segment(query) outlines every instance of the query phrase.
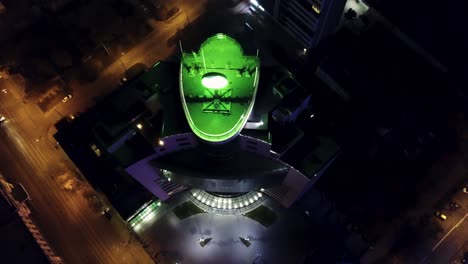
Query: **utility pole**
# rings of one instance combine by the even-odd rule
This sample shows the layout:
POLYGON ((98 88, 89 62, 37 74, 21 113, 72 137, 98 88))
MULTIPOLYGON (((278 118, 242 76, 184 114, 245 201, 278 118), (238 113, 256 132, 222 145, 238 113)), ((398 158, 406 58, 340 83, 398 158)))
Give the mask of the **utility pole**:
POLYGON ((58 114, 63 118, 66 117, 64 116, 58 111, 54 108, 54 111, 58 114))

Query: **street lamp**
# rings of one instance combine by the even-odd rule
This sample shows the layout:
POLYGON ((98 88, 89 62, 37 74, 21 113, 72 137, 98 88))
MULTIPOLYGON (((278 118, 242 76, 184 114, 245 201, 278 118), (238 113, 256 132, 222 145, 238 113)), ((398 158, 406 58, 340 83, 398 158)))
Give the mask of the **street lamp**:
POLYGON ((186 10, 184 10, 184 12, 186 15, 186 27, 190 22, 188 14, 186 10))
MULTIPOLYGON (((101 41, 101 44, 104 49, 108 55, 108 56, 112 57, 107 47, 104 43, 104 42, 101 41)), ((122 61, 120 57, 116 58, 118 59, 120 63, 124 70, 124 72, 127 72, 127 69, 122 61)), ((123 52, 120 54, 124 55, 125 53, 123 52)))
POLYGON ((160 139, 158 141, 158 145, 160 146, 164 146, 164 141, 160 139))

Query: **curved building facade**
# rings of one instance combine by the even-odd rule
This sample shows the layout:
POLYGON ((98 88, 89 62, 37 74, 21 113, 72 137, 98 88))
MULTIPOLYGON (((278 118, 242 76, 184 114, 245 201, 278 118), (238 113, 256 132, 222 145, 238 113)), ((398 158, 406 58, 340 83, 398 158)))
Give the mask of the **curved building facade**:
POLYGON ((159 145, 154 147, 154 153, 126 168, 126 171, 160 199, 165 200, 177 192, 190 188, 197 193, 193 201, 203 207, 210 206, 216 201, 237 201, 243 197, 247 197, 242 206, 229 208, 229 204, 213 205, 216 210, 226 210, 230 212, 246 210, 257 204, 255 201, 264 193, 276 200, 284 206, 289 207, 314 182, 281 160, 279 155, 271 150, 271 142, 241 133, 250 129, 246 124, 252 114, 259 83, 260 63, 258 56, 246 56, 238 42, 225 34, 216 34, 203 42, 198 52, 183 53, 180 61, 178 94, 175 99, 180 98, 182 107, 190 132, 167 134, 159 139, 159 145), (201 193, 205 193, 207 197, 203 198, 201 193))

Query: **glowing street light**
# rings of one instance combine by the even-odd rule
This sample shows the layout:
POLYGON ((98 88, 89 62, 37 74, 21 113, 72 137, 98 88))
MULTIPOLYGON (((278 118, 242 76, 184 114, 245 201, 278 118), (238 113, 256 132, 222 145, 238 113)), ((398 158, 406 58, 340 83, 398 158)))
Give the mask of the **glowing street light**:
POLYGON ((158 145, 160 146, 164 146, 164 141, 160 139, 158 141, 158 145))
POLYGON ((143 127, 144 126, 140 123, 139 122, 136 126, 140 131, 143 127))

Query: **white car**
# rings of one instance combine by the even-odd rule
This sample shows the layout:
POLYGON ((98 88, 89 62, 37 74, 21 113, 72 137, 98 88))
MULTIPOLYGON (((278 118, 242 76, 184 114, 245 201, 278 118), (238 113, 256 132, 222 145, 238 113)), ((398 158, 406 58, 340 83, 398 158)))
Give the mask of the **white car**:
POLYGON ((70 94, 66 96, 62 99, 62 103, 63 101, 64 103, 71 99, 72 97, 72 95, 70 94))

